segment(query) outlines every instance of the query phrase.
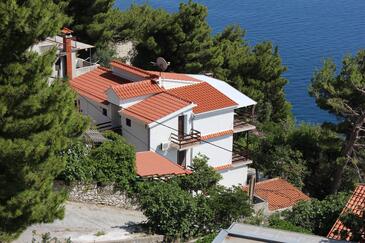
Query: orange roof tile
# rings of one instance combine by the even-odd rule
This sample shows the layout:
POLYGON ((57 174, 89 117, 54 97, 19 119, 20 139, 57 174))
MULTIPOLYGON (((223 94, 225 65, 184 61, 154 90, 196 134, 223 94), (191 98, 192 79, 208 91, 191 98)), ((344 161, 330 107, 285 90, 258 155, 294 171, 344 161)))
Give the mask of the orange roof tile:
POLYGON ((201 82, 203 82, 202 81, 195 78, 191 77, 186 74, 180 73, 163 72, 153 71, 147 71, 150 73, 155 75, 160 76, 160 73, 162 77, 162 78, 174 80, 184 81, 201 82))
POLYGON ((114 67, 121 69, 125 71, 133 74, 147 79, 152 78, 156 78, 159 76, 139 68, 129 65, 117 60, 113 60, 110 64, 113 68, 114 67))
MULTIPOLYGON (((365 184, 359 184, 354 191, 340 215, 340 216, 348 212, 354 213, 355 214, 359 216, 362 216, 363 212, 365 209, 365 184)), ((346 238, 346 240, 350 240, 350 229, 347 229, 343 224, 339 218, 338 218, 330 231, 327 236, 327 237, 332 239, 339 240, 341 239, 341 234, 340 234, 342 230, 346 231, 346 229, 349 233, 346 238)))
POLYGON ((121 113, 131 116, 148 124, 158 120, 191 104, 191 103, 179 98, 172 95, 164 92, 153 96, 142 101, 136 104, 124 109, 122 109, 121 113))
POLYGON ((145 151, 143 152, 136 152, 136 164, 137 174, 144 177, 149 176, 154 176, 175 175, 190 174, 192 171, 185 169, 181 166, 152 151, 145 151))
POLYGON ((215 138, 220 137, 227 135, 233 134, 233 130, 225 130, 227 131, 223 131, 215 133, 202 136, 201 137, 202 140, 206 140, 215 138))
POLYGON ((195 114, 216 110, 225 108, 230 107, 236 106, 237 104, 229 98, 209 84, 205 82, 200 83, 177 88, 171 89, 166 92, 173 94, 187 100, 188 100, 198 105, 193 110, 195 114))
POLYGON ((74 32, 74 31, 66 27, 64 27, 61 29, 61 33, 66 34, 70 34, 74 32))
POLYGON ((127 99, 135 97, 158 93, 163 91, 164 89, 159 86, 158 84, 151 80, 142 80, 144 81, 140 81, 126 84, 122 85, 116 85, 111 87, 118 97, 122 99, 127 99))
POLYGON ((227 164, 223 165, 214 167, 213 166, 214 170, 218 171, 228 169, 232 167, 232 164, 227 164))
MULTIPOLYGON (((276 210, 283 209, 293 206, 297 203, 302 200, 309 200, 310 198, 301 191, 291 184, 285 180, 280 178, 276 178, 258 182, 255 185, 254 194, 264 200, 268 203, 269 210, 272 211, 276 210)), ((243 189, 244 191, 248 191, 248 186, 244 186, 243 189)))
POLYGON ((101 67, 96 68, 96 69, 86 73, 71 80, 69 82, 72 88, 79 94, 97 102, 107 102, 107 96, 105 92, 109 87, 122 84, 129 83, 130 81, 124 79, 113 74, 109 69, 101 67))

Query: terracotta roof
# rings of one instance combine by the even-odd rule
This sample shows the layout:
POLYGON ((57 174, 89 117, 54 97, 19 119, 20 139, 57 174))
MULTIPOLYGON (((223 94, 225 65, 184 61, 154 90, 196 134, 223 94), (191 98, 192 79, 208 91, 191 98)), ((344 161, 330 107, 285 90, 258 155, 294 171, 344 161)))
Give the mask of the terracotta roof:
MULTIPOLYGON (((254 194, 264 200, 268 203, 269 210, 272 211, 276 210, 283 209, 293 206, 297 203, 302 200, 309 200, 310 198, 294 186, 285 180, 280 178, 276 178, 258 182, 255 185, 254 194)), ((248 186, 244 186, 243 189, 244 191, 248 191, 248 186)))
POLYGON ((167 92, 175 95, 190 101, 198 105, 193 110, 195 114, 216 110, 235 106, 238 104, 236 103, 209 84, 205 82, 195 84, 168 90, 167 92))
POLYGON ((216 170, 217 171, 224 170, 228 169, 232 167, 232 164, 226 164, 224 165, 213 167, 215 171, 216 170))
MULTIPOLYGON (((340 216, 348 212, 351 212, 359 216, 362 216, 363 212, 365 209, 365 184, 359 184, 354 191, 340 215, 340 216)), ((339 240, 341 239, 341 234, 340 234, 342 230, 346 231, 346 229, 349 233, 346 238, 346 240, 350 240, 350 230, 345 227, 339 218, 338 218, 330 231, 327 236, 327 237, 332 239, 339 240)))
POLYGON ((71 80, 69 82, 72 88, 79 94, 97 102, 107 102, 107 96, 105 92, 109 87, 122 84, 131 82, 124 79, 113 74, 109 69, 101 67, 96 68, 96 69, 86 73, 71 80))
POLYGON ((148 124, 158 120, 191 104, 191 103, 167 93, 164 92, 153 96, 142 101, 136 104, 122 110, 121 113, 131 116, 148 124))
POLYGON ((142 177, 151 176, 177 175, 190 174, 192 171, 185 169, 181 166, 152 151, 146 151, 142 152, 136 152, 136 164, 137 174, 142 177))
POLYGON ((70 34, 74 32, 74 31, 66 27, 63 27, 61 31, 61 33, 66 34, 70 34))
POLYGON ((117 67, 115 68, 121 69, 125 71, 141 77, 144 78, 156 78, 159 76, 154 74, 153 74, 145 70, 129 65, 117 60, 114 60, 109 64, 113 67, 117 67))
POLYGON ((215 133, 202 136, 201 137, 202 140, 206 140, 215 138, 220 137, 227 135, 233 134, 233 130, 225 130, 227 131, 223 131, 215 133))
MULTIPOLYGON (((161 71, 162 78, 174 80, 184 81, 201 82, 203 82, 202 81, 192 77, 186 74, 180 73, 162 72, 161 71)), ((160 72, 156 71, 147 71, 150 73, 155 75, 160 76, 160 72)))
POLYGON ((135 97, 158 93, 163 91, 164 89, 159 86, 158 84, 151 80, 142 80, 144 81, 139 81, 122 85, 116 85, 111 87, 118 97, 122 99, 127 99, 135 97))

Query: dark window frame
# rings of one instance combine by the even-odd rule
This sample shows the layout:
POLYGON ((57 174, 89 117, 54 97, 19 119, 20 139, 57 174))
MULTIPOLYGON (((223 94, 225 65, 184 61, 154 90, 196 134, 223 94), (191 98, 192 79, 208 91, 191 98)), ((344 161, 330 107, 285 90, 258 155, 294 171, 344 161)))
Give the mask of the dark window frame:
POLYGON ((126 125, 129 127, 131 127, 131 119, 127 118, 126 119, 126 125))
POLYGON ((102 108, 102 113, 104 116, 108 116, 107 111, 107 109, 106 108, 102 108))

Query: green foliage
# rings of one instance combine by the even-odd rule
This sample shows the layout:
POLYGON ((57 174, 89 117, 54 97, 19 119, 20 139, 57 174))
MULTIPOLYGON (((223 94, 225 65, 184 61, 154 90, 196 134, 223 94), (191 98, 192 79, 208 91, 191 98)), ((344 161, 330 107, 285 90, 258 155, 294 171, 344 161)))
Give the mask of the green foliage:
POLYGON ((185 190, 188 190, 196 193, 200 191, 203 193, 206 193, 214 187, 215 187, 218 182, 221 178, 221 177, 212 167, 208 165, 208 158, 202 155, 198 155, 198 156, 194 158, 190 169, 194 172, 189 175, 182 177, 176 177, 175 179, 179 181, 180 186, 185 190))
POLYGON ((128 191, 132 190, 133 184, 136 178, 135 159, 135 151, 132 145, 127 144, 123 137, 111 131, 107 131, 103 135, 110 140, 95 148, 89 149, 84 143, 77 141, 68 148, 64 154, 67 162, 65 169, 59 177, 61 179, 68 183, 79 181, 86 182, 95 182, 102 185, 116 183, 116 186, 124 190, 128 191))
POLYGON ((213 233, 209 234, 197 240, 196 243, 210 243, 214 240, 217 235, 217 233, 213 233))
POLYGON ((307 229, 297 226, 287 220, 281 219, 279 215, 274 214, 269 217, 269 227, 272 228, 278 229, 291 231, 294 232, 305 233, 309 234, 312 232, 307 229))
POLYGON ((92 158, 91 160, 89 154, 91 149, 85 145, 82 141, 77 141, 71 145, 63 154, 66 159, 66 166, 63 172, 59 176, 58 178, 64 181, 69 184, 73 182, 79 181, 86 182, 92 182, 95 172, 95 167, 92 158))
POLYGON ((310 88, 310 94, 314 97, 319 107, 343 119, 340 123, 336 125, 332 124, 332 129, 345 135, 345 141, 342 147, 341 157, 337 158, 337 165, 333 168, 334 172, 330 190, 333 193, 340 189, 346 168, 351 166, 355 167, 358 172, 358 177, 364 177, 365 159, 363 152, 365 145, 364 129, 365 127, 365 66, 364 62, 365 56, 365 50, 360 50, 355 57, 347 56, 343 59, 342 67, 339 73, 336 72, 336 66, 331 60, 327 60, 324 64, 323 68, 315 72, 310 88))
POLYGON ((190 175, 192 178, 185 180, 173 179, 166 181, 157 181, 141 182, 137 184, 137 196, 144 214, 148 219, 148 223, 152 230, 165 235, 169 237, 169 240, 178 239, 187 239, 207 234, 229 226, 232 222, 251 215, 252 211, 247 195, 241 188, 226 189, 216 184, 218 180, 210 181, 209 177, 219 178, 220 177, 210 172, 205 174, 201 173, 206 170, 207 159, 204 156, 200 156, 194 160, 196 170, 193 170, 193 174, 198 172, 198 176, 190 175), (195 178, 200 178, 204 182, 210 182, 201 184, 195 182, 195 178), (204 191, 204 193, 195 193, 198 191, 204 191), (194 188, 188 188, 190 184, 194 188))
POLYGON ((69 144, 74 137, 78 137, 86 127, 87 123, 74 108, 74 95, 67 84, 57 81, 49 86, 48 81, 52 71, 52 64, 55 60, 55 51, 53 50, 42 55, 37 54, 29 51, 29 47, 47 37, 56 35, 61 27, 64 19, 59 8, 50 1, 44 0, 24 1, 6 0, 0 2, 0 29, 2 33, 0 40, 0 148, 0 241, 8 241, 16 236, 29 225, 34 223, 51 222, 55 219, 63 217, 63 204, 65 197, 64 193, 53 191, 53 179, 64 169, 65 161, 60 154, 69 144))
POLYGON ((313 199, 309 201, 303 201, 299 203, 293 207, 292 211, 288 211, 283 214, 284 218, 290 223, 308 230, 314 234, 319 235, 326 236, 338 217, 346 203, 348 198, 348 195, 344 193, 340 193, 335 195, 331 195, 322 200, 313 199))
POLYGON ((135 159, 135 150, 131 145, 127 144, 124 138, 113 132, 109 131, 104 133, 104 136, 110 140, 103 143, 91 151, 90 156, 94 163, 95 167, 95 171, 94 180, 102 184, 107 184, 115 182, 118 186, 126 190, 130 190, 131 184, 136 178, 135 159))

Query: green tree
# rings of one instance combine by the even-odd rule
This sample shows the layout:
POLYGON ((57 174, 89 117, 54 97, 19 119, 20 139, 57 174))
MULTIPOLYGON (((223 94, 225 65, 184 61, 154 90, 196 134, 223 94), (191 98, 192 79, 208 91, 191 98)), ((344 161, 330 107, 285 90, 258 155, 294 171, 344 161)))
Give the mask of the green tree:
POLYGON ((153 18, 149 19, 146 29, 142 30, 143 36, 137 41, 136 50, 136 55, 132 60, 134 65, 149 69, 153 68, 150 62, 155 60, 157 56, 162 56, 172 63, 169 68, 170 71, 193 73, 212 71, 221 61, 220 55, 215 55, 218 50, 213 44, 213 40, 211 36, 211 30, 206 20, 207 14, 207 8, 200 4, 190 1, 187 3, 181 3, 177 13, 170 14, 162 10, 158 10, 157 14, 153 14, 153 18))
POLYGON ((346 213, 340 217, 341 222, 343 223, 346 228, 343 228, 340 232, 336 232, 341 235, 341 239, 354 242, 363 242, 365 239, 365 214, 364 209, 361 213, 361 216, 350 211, 350 212, 346 213))
POLYGON ((357 56, 346 56, 343 61, 341 70, 339 74, 336 73, 336 66, 332 61, 328 60, 325 62, 323 68, 315 73, 310 88, 310 94, 315 97, 318 106, 343 119, 338 125, 332 125, 336 130, 345 135, 344 145, 342 147, 341 156, 336 161, 336 165, 334 168, 334 174, 331 180, 331 186, 330 190, 332 193, 337 192, 340 188, 346 168, 352 165, 357 169, 360 179, 363 175, 362 167, 364 163, 363 151, 365 146, 365 61, 365 50, 358 52, 357 56))
POLYGON ((127 191, 131 190, 134 182, 136 178, 135 155, 134 147, 126 143, 125 139, 119 135, 110 131, 108 131, 103 134, 110 141, 105 141, 99 146, 91 151, 90 158, 94 161, 95 169, 94 181, 99 183, 104 184, 116 183, 116 186, 121 188, 127 191))
POLYGON ((319 235, 326 236, 338 217, 346 203, 348 198, 348 194, 342 193, 331 195, 322 200, 313 199, 309 201, 302 201, 295 205, 291 211, 287 211, 283 213, 284 219, 290 223, 308 230, 314 234, 319 235))
POLYGON ((269 227, 272 228, 290 231, 294 232, 305 233, 310 234, 311 232, 310 230, 297 226, 290 222, 284 219, 280 218, 280 216, 276 214, 274 214, 269 217, 268 224, 269 227))
POLYGON ((55 50, 40 55, 29 51, 29 47, 47 37, 56 35, 62 26, 63 18, 58 7, 52 1, 42 0, 27 1, 5 0, 0 3, 0 30, 2 34, 0 41, 0 53, 2 57, 0 61, 0 201, 0 241, 7 241, 16 236, 30 224, 44 222, 50 222, 63 216, 63 210, 64 194, 53 191, 53 180, 64 168, 65 162, 61 155, 61 151, 65 149, 73 138, 78 137, 86 127, 87 123, 74 108, 74 95, 66 83, 57 80, 50 86, 47 81, 51 74, 52 64, 55 60, 55 50))
POLYGON ((196 193, 200 191, 203 193, 206 193, 217 185, 218 181, 222 178, 212 167, 208 165, 208 158, 202 155, 198 155, 198 156, 194 158, 190 169, 191 169, 193 173, 189 175, 182 177, 175 177, 179 182, 180 186, 184 189, 196 193))
POLYGON ((291 118, 291 107, 284 94, 284 87, 288 81, 281 75, 286 71, 286 67, 283 66, 279 55, 278 48, 274 48, 270 42, 264 42, 252 47, 248 46, 244 39, 245 32, 238 26, 229 26, 215 36, 214 44, 218 47, 223 59, 223 63, 218 67, 214 71, 215 76, 220 79, 225 80, 230 84, 253 99, 257 101, 256 112, 258 116, 258 120, 262 122, 267 121, 273 121, 275 122, 284 121, 291 118))

